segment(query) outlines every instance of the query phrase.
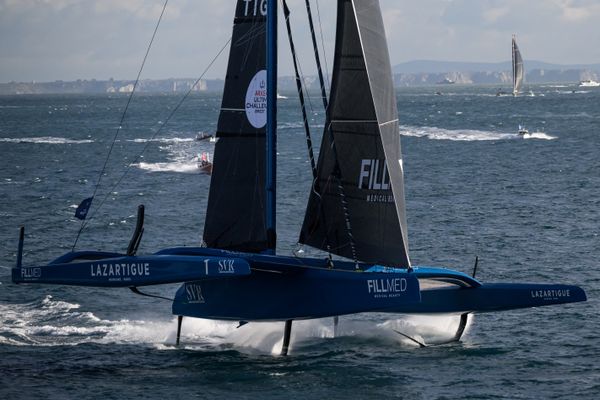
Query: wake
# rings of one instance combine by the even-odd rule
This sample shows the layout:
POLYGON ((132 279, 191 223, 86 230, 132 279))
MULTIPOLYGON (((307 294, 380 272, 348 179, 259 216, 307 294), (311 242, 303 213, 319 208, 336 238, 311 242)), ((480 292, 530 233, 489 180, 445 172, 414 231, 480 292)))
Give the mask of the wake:
POLYGON ((512 140, 521 138, 528 139, 553 140, 558 138, 542 132, 534 132, 522 136, 516 133, 511 133, 491 131, 466 129, 458 129, 454 130, 434 127, 426 127, 400 126, 400 134, 404 136, 421 137, 433 140, 468 141, 485 141, 512 140))
MULTIPOLYGON (((100 319, 90 312, 81 311, 79 304, 54 300, 51 294, 40 300, 23 304, 0 305, 0 344, 19 346, 59 346, 91 343, 107 345, 120 344, 151 346, 159 350, 170 350, 183 349, 201 351, 216 351, 226 348, 233 348, 242 353, 279 355, 282 347, 284 322, 252 322, 239 327, 238 322, 220 321, 184 317, 182 326, 181 345, 176 348, 176 317, 172 316, 163 320, 152 320, 124 319, 112 320, 100 319)), ((310 341, 336 338, 342 340, 352 338, 364 341, 366 346, 376 342, 382 342, 386 345, 396 345, 408 347, 418 347, 415 343, 394 332, 394 329, 425 343, 445 340, 452 337, 458 325, 458 316, 404 316, 392 319, 390 314, 363 314, 341 317, 337 333, 334 333, 333 318, 293 321, 290 352, 302 351, 302 345, 310 341)))

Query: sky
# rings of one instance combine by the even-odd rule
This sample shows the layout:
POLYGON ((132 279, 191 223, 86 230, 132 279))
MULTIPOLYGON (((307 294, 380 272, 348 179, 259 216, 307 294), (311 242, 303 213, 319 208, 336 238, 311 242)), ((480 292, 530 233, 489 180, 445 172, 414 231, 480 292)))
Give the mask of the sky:
MULTIPOLYGON (((600 0, 380 0, 387 34, 392 64, 415 60, 498 62, 510 60, 510 36, 515 33, 524 58, 558 64, 583 64, 600 63, 600 0)), ((0 82, 18 81, 22 82, 87 79, 132 79, 136 76, 165 0, 0 0, 0 82)), ((197 78, 230 37, 235 5, 235 0, 170 0, 141 78, 197 78)), ((308 75, 313 73, 312 53, 303 0, 288 0, 292 15, 292 26, 304 73, 308 75)), ((331 0, 310 0, 317 24, 320 15, 322 36, 329 67, 335 38, 335 2, 331 0)), ((285 34, 280 35, 280 67, 282 75, 291 75, 293 71, 285 34)), ((227 56, 226 50, 207 73, 204 78, 224 78, 227 56)))

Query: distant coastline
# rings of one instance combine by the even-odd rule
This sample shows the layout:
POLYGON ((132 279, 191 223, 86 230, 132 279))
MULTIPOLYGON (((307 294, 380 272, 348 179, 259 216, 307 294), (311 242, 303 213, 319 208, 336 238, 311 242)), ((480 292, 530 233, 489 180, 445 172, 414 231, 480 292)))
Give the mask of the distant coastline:
MULTIPOLYGON (((132 93, 134 86, 135 80, 113 80, 79 79, 75 81, 64 81, 60 80, 51 82, 16 82, 0 83, 0 95, 37 94, 71 94, 132 93)), ((196 79, 180 79, 172 78, 158 80, 144 79, 139 82, 135 92, 158 93, 179 92, 183 93, 190 90, 198 92, 222 91, 224 80, 202 80, 196 83, 196 79)))
MULTIPOLYGON (((397 87, 440 85, 453 83, 471 85, 489 84, 501 86, 510 84, 512 80, 510 62, 494 63, 475 63, 432 61, 422 60, 399 64, 393 67, 394 82, 397 87)), ((79 79, 74 81, 32 82, 16 82, 0 83, 0 95, 33 94, 57 94, 130 93, 133 89, 134 80, 113 80, 79 79)), ((578 65, 562 65, 550 64, 537 61, 525 61, 526 74, 525 82, 531 84, 554 83, 577 83, 584 80, 600 80, 600 64, 578 65)), ((168 79, 144 79, 139 82, 135 92, 146 93, 183 93, 191 90, 197 92, 221 92, 225 81, 218 79, 200 80, 197 84, 195 79, 187 78, 170 78, 168 79)), ((279 91, 292 91, 296 89, 294 77, 279 77, 279 91)), ((309 90, 317 90, 318 80, 313 76, 307 76, 304 81, 309 90)))
MULTIPOLYGON (((430 85, 450 82, 460 84, 512 85, 512 67, 510 61, 495 63, 451 62, 424 60, 419 60, 399 64, 393 67, 395 86, 407 86, 430 85)), ((600 76, 600 64, 583 64, 565 65, 553 64, 532 60, 525 60, 525 82, 531 84, 558 83, 577 83, 588 79, 598 80, 600 76)))

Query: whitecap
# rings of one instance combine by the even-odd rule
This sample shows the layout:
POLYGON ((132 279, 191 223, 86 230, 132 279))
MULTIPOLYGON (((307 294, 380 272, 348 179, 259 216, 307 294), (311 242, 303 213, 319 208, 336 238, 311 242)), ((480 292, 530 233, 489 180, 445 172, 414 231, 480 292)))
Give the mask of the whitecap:
POLYGON ((141 143, 155 142, 162 143, 170 144, 188 142, 192 142, 196 139, 192 138, 180 138, 177 137, 173 138, 155 138, 151 139, 141 138, 131 139, 127 140, 128 142, 141 143))
POLYGON ((17 143, 23 143, 46 144, 80 144, 93 143, 94 141, 90 139, 85 139, 79 140, 60 137, 55 137, 45 136, 43 137, 7 138, 0 138, 0 142, 17 143))
POLYGON ((549 135, 543 132, 530 132, 532 133, 525 134, 523 135, 523 139, 531 139, 548 140, 552 140, 557 139, 557 137, 549 135))

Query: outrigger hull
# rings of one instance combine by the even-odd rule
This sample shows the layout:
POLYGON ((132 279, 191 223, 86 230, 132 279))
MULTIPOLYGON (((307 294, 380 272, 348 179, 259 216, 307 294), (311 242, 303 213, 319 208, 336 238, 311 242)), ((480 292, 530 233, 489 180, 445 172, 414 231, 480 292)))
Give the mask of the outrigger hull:
POLYGON ((577 286, 555 284, 501 283, 491 283, 472 288, 446 288, 421 290, 421 302, 417 304, 407 304, 387 311, 392 313, 411 314, 440 314, 463 313, 478 313, 502 311, 586 301, 586 295, 583 289, 577 286))

